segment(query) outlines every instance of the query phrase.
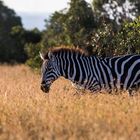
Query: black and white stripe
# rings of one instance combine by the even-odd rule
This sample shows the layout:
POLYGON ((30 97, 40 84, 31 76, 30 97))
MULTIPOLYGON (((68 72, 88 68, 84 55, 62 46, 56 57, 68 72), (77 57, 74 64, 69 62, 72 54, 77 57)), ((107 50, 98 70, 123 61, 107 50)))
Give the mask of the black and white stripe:
POLYGON ((103 59, 95 56, 89 56, 84 54, 79 51, 73 49, 59 48, 61 49, 53 50, 48 53, 43 57, 41 56, 44 60, 42 68, 42 80, 41 89, 44 91, 48 92, 49 88, 53 81, 54 81, 60 76, 62 76, 76 84, 92 91, 98 91, 102 89, 113 89, 115 88, 120 89, 124 89, 129 90, 140 86, 140 55, 126 55, 117 57, 107 58, 103 59))

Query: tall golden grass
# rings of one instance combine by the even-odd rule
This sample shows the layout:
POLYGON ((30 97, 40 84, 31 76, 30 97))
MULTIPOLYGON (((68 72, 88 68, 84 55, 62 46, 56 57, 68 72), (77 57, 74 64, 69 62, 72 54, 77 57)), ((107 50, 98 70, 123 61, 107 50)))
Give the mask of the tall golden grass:
POLYGON ((123 92, 118 95, 113 95, 105 93, 103 94, 96 94, 96 95, 88 93, 82 94, 74 89, 68 81, 61 78, 54 82, 52 86, 49 94, 44 94, 40 89, 40 76, 32 71, 27 67, 23 65, 19 66, 0 66, 0 140, 140 140, 140 96, 129 97, 127 93, 123 92))

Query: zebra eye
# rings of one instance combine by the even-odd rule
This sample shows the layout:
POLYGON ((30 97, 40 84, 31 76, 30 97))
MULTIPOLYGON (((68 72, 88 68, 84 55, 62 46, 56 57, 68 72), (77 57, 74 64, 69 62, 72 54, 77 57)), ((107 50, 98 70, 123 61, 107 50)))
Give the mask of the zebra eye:
POLYGON ((50 70, 54 67, 50 66, 46 69, 50 70))

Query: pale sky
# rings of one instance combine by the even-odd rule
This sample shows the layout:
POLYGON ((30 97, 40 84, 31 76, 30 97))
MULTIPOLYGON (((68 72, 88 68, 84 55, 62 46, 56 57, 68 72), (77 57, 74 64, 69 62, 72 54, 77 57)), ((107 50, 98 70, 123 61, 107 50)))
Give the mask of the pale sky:
MULTIPOLYGON (((50 14, 56 12, 54 11, 58 11, 63 10, 63 9, 68 7, 68 2, 70 2, 70 0, 2 0, 6 6, 7 5, 9 8, 14 9, 14 10, 22 19, 23 26, 27 29, 32 29, 36 27, 41 30, 43 30, 45 28, 45 24, 44 20, 47 19, 50 14)), ((90 3, 91 3, 91 0, 85 0, 90 3)))
MULTIPOLYGON (((71 0, 2 0, 7 6, 13 9, 17 12, 29 12, 27 13, 32 12, 43 13, 45 12, 52 13, 52 12, 61 10, 67 7, 67 3, 71 0)), ((90 3, 92 1, 90 0, 85 0, 90 3)))

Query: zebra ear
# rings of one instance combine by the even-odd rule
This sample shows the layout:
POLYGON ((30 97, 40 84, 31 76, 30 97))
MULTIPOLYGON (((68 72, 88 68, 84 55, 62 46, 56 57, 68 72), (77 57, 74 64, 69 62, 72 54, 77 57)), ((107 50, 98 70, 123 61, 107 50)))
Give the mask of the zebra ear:
POLYGON ((44 61, 45 60, 44 55, 43 53, 39 52, 40 56, 40 58, 44 61))

